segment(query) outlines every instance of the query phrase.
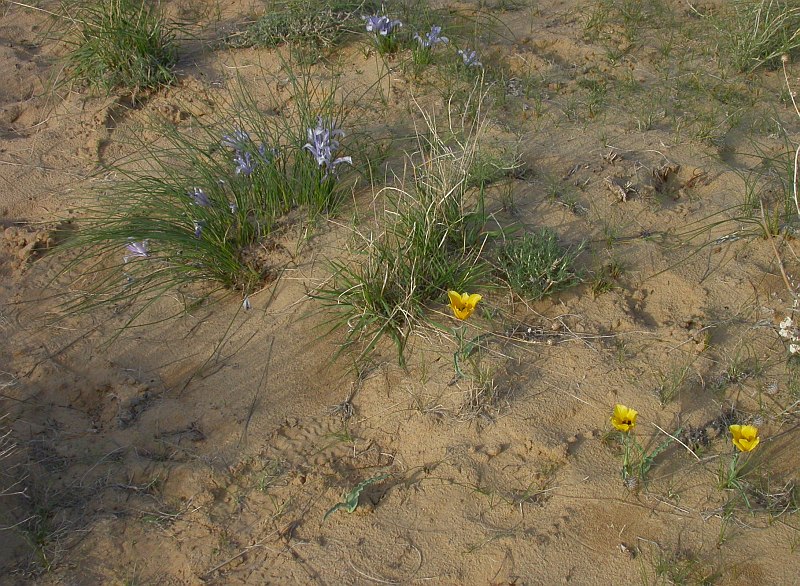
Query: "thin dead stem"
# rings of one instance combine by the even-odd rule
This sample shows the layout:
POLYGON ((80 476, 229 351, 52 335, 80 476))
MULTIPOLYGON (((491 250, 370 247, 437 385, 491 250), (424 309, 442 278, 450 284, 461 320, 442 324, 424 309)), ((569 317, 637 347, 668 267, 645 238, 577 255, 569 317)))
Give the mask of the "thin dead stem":
POLYGON ((759 200, 761 213, 762 225, 766 238, 769 240, 777 261, 784 282, 789 292, 794 296, 795 292, 790 280, 787 274, 781 257, 777 247, 774 241, 774 237, 769 228, 766 217, 764 208, 763 201, 759 200))
MULTIPOLYGON (((800 202, 798 198, 798 164, 800 160, 800 146, 798 146, 795 152, 793 174, 793 196, 798 216, 800 216, 800 202)), ((794 108, 794 109, 800 119, 800 109, 797 104, 794 93, 789 80, 787 68, 788 56, 783 56, 781 60, 786 85, 794 108)))
POLYGON ((677 437, 673 435, 666 431, 656 424, 652 423, 654 427, 681 445, 699 462, 702 460, 699 457, 691 448, 677 437))

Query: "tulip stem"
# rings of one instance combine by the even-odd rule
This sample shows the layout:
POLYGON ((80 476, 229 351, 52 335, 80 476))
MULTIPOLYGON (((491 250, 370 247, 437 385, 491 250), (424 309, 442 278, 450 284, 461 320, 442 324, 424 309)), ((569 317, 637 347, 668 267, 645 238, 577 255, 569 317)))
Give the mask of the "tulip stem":
MULTIPOLYGON (((637 482, 646 482, 646 477, 652 466, 655 458, 671 445, 675 437, 671 436, 648 453, 633 435, 630 430, 627 432, 623 432, 623 458, 622 475, 624 482, 632 477, 636 478, 637 482), (632 447, 636 452, 636 458, 635 462, 631 462, 632 454, 632 447)), ((676 433, 680 433, 680 428, 676 433)))
POLYGON ((727 478, 725 478, 724 487, 729 489, 740 488, 740 484, 738 478, 740 472, 739 465, 740 452, 736 451, 732 457, 729 466, 727 474, 727 478))
POLYGON ((630 432, 625 432, 623 435, 623 444, 624 448, 623 457, 622 476, 624 481, 627 480, 631 473, 629 460, 630 458, 630 445, 631 439, 630 432))
POLYGON ((730 479, 736 479, 738 475, 738 461, 740 456, 740 452, 736 451, 734 455, 731 460, 730 467, 730 479))
POLYGON ((464 377, 465 376, 460 367, 460 359, 464 353, 464 341, 465 325, 460 327, 455 327, 453 330, 457 343, 457 349, 454 355, 454 367, 456 375, 456 380, 464 377))

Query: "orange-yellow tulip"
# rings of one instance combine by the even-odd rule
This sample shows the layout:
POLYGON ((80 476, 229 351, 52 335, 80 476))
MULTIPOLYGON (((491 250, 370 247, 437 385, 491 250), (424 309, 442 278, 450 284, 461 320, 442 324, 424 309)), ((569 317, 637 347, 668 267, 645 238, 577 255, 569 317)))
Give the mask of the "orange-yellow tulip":
POLYGON ((624 433, 627 433, 635 427, 638 414, 638 412, 621 404, 617 404, 614 408, 613 414, 611 418, 611 424, 618 430, 624 433))
POLYGON ((732 435, 732 443, 742 452, 750 452, 759 444, 760 440, 757 427, 750 425, 731 425, 729 429, 732 435))
POLYGON ((461 320, 466 320, 471 316, 482 296, 478 294, 459 293, 455 291, 448 291, 448 295, 451 309, 456 317, 461 320))

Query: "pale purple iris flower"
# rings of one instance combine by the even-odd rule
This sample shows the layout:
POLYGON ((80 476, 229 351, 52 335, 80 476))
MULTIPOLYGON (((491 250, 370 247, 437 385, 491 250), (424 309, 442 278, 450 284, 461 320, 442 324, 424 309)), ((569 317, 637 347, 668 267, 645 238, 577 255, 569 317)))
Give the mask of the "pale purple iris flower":
POLYGON ((123 256, 123 263, 128 263, 131 258, 147 258, 150 256, 149 249, 149 244, 147 240, 144 240, 140 242, 131 242, 124 247, 130 254, 123 256))
POLYGON ((205 222, 201 221, 194 221, 194 237, 198 239, 200 238, 205 224, 205 222))
POLYGON ((231 148, 237 150, 241 150, 246 146, 252 143, 249 133, 240 129, 236 129, 231 134, 223 136, 221 142, 223 147, 231 148))
POLYGON ((244 175, 245 176, 250 176, 255 169, 259 161, 254 160, 252 154, 248 151, 237 151, 234 156, 234 162, 236 166, 235 173, 244 175))
POLYGON ((415 34, 413 38, 418 41, 418 42, 422 48, 429 49, 440 43, 445 44, 449 43, 449 38, 441 35, 442 26, 432 26, 431 31, 425 34, 425 37, 421 37, 419 34, 415 34))
POLYGON ((375 15, 365 16, 361 17, 366 21, 366 31, 385 37, 391 34, 396 27, 402 27, 403 25, 400 20, 392 20, 384 15, 379 15, 375 15))
POLYGON ((482 67, 482 64, 479 60, 476 51, 471 51, 469 49, 465 50, 458 50, 458 55, 462 57, 463 62, 465 66, 470 67, 482 67))
POLYGON ((235 173, 238 175, 250 176, 259 164, 269 164, 278 153, 277 149, 271 149, 268 154, 266 145, 262 143, 258 148, 255 143, 247 132, 237 128, 232 134, 223 136, 221 142, 223 147, 234 149, 234 157, 233 161, 236 166, 235 173))
POLYGON ((210 205, 210 201, 206 193, 200 188, 194 187, 188 194, 190 198, 192 198, 194 204, 201 207, 207 207, 210 205))
POLYGON ((335 152, 339 149, 340 145, 338 138, 346 136, 341 129, 337 129, 331 125, 326 125, 321 117, 318 117, 316 128, 307 128, 307 137, 308 141, 303 148, 308 150, 315 159, 318 166, 325 169, 325 178, 330 174, 335 174, 337 166, 342 163, 347 163, 352 165, 352 158, 348 156, 344 157, 334 158, 335 152))

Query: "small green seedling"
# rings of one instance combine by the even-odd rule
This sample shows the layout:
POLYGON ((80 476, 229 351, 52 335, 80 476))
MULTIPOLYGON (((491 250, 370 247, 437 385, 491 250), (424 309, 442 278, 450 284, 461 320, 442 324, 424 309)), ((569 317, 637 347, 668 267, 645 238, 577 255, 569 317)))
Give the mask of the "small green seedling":
POLYGON ((373 484, 384 480, 390 476, 389 474, 381 474, 365 480, 358 484, 350 492, 343 494, 343 501, 338 503, 326 512, 323 518, 323 522, 333 513, 341 509, 345 509, 348 513, 352 513, 356 510, 361 492, 367 487, 373 484))

